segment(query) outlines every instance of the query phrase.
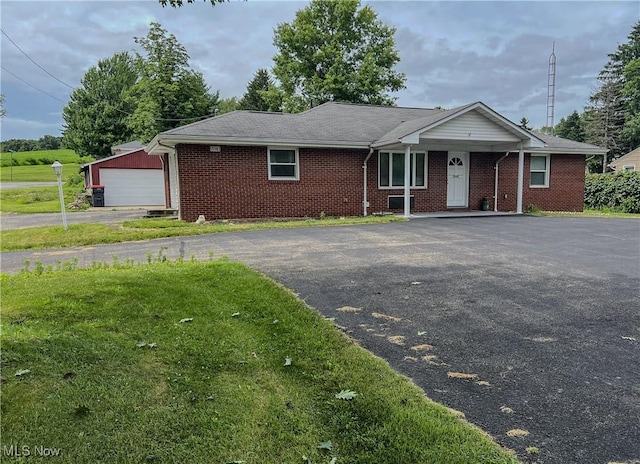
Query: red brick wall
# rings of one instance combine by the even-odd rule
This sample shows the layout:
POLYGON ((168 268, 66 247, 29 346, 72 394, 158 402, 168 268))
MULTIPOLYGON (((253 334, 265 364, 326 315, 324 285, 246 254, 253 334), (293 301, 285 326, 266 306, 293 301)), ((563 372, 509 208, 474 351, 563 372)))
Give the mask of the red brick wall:
POLYGON ((221 146, 221 153, 210 153, 208 145, 178 145, 177 150, 181 192, 181 216, 184 220, 193 221, 203 214, 207 220, 237 218, 295 217, 317 217, 324 213, 330 216, 353 216, 362 214, 362 200, 363 182, 362 163, 369 150, 323 149, 299 148, 300 171, 299 180, 268 180, 267 147, 221 146))
POLYGON ((139 150, 130 154, 98 162, 90 166, 94 186, 100 184, 100 177, 99 170, 102 168, 140 169, 163 169, 161 157, 156 155, 149 155, 143 150, 139 150))
MULTIPOLYGON (((525 152, 524 167, 523 200, 523 207, 525 211, 528 205, 534 205, 541 210, 550 211, 582 211, 584 203, 585 161, 585 155, 550 155, 549 188, 530 188, 530 155, 525 152)), ((517 207, 517 175, 518 153, 512 153, 499 164, 498 210, 503 211, 515 211, 517 207)))
MULTIPOLYGON (((210 153, 208 145, 178 145, 178 157, 181 193, 181 218, 192 222, 203 214, 207 220, 241 218, 293 217, 317 217, 324 213, 330 216, 363 215, 363 175, 362 164, 369 150, 327 149, 299 148, 300 176, 298 181, 268 180, 267 147, 221 146, 221 153, 210 153)), ((534 204, 544 210, 581 211, 583 205, 584 171, 585 157, 578 155, 552 155, 550 163, 550 187, 539 189, 529 187, 529 156, 525 155, 523 205, 534 204)), ((411 212, 447 211, 447 152, 428 152, 428 185, 426 189, 411 189, 416 204, 411 212)), ((495 162, 505 153, 470 153, 469 210, 479 210, 485 196, 489 201, 489 209, 493 209, 495 162)), ((516 211, 518 153, 512 153, 499 164, 498 207, 499 211, 516 211)), ((369 214, 377 212, 403 212, 388 209, 388 195, 403 195, 403 189, 378 189, 378 157, 376 152, 369 158, 367 179, 369 214)), ((170 206, 170 179, 165 177, 167 202, 170 206)))

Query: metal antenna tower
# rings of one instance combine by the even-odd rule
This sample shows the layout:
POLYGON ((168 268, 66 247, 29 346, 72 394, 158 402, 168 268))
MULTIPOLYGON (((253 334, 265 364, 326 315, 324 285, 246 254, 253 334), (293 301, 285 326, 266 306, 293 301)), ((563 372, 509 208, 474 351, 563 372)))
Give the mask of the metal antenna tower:
POLYGON ((556 66, 555 41, 553 43, 552 53, 549 58, 548 79, 547 113, 547 122, 546 120, 547 131, 550 135, 554 135, 554 116, 555 94, 556 66))

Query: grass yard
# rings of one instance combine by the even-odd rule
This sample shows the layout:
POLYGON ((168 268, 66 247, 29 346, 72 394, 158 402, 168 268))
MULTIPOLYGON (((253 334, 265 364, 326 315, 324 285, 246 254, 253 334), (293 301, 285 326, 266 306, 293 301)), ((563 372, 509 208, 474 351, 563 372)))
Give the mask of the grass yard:
POLYGON ((58 150, 33 151, 25 152, 16 152, 12 153, 6 152, 0 153, 0 181, 5 182, 56 182, 56 177, 50 165, 57 160, 63 164, 63 180, 69 175, 78 173, 80 164, 91 161, 89 158, 81 159, 73 150, 63 149, 58 150), (10 167, 12 161, 20 165, 10 167))
MULTIPOLYGON (((57 186, 45 187, 27 188, 0 190, 0 210, 3 214, 8 212, 21 214, 44 213, 60 213, 60 202, 57 186)), ((71 187, 63 186, 63 194, 67 205, 73 201, 75 193, 81 192, 81 187, 73 186, 71 187)), ((33 166, 30 169, 38 168, 42 166, 33 166)), ((55 175, 53 180, 55 183, 55 175)))
POLYGON ((147 266, 2 276, 2 443, 29 447, 34 454, 38 446, 59 450, 61 462, 323 463, 516 463, 516 459, 482 433, 441 406, 426 399, 421 389, 361 348, 289 292, 240 264, 224 262, 161 264, 147 266))
MULTIPOLYGON (((54 182, 58 181, 51 165, 36 165, 32 166, 26 166, 0 167, 0 181, 5 182, 54 182)), ((76 163, 65 164, 63 167, 62 178, 63 182, 69 175, 78 173, 80 165, 76 163)))
POLYGON ((222 222, 199 224, 167 219, 144 219, 136 221, 128 221, 121 224, 81 224, 69 225, 68 230, 64 231, 61 226, 52 226, 2 231, 0 235, 0 251, 10 251, 32 249, 58 248, 122 242, 179 236, 200 235, 204 234, 264 229, 277 229, 322 226, 333 226, 357 224, 397 222, 406 220, 395 216, 368 216, 363 217, 328 218, 284 221, 242 222, 222 222))

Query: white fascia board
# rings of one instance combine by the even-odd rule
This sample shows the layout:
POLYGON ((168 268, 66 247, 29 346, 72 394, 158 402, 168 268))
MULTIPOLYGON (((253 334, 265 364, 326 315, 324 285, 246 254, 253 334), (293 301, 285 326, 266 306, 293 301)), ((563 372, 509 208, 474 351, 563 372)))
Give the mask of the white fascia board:
POLYGON ((529 153, 556 154, 568 154, 591 155, 602 155, 606 154, 610 150, 597 148, 590 148, 585 149, 575 148, 572 149, 568 148, 556 148, 544 147, 540 148, 536 147, 537 148, 528 148, 525 150, 529 153))
POLYGON ((416 132, 414 132, 414 133, 401 138, 399 141, 403 144, 408 144, 415 145, 420 143, 420 133, 416 132))
MULTIPOLYGON (((347 141, 349 142, 333 141, 297 140, 291 139, 260 139, 233 137, 220 137, 214 138, 207 136, 169 136, 167 137, 159 137, 154 148, 158 150, 161 145, 168 145, 174 147, 179 144, 229 145, 252 146, 278 146, 312 148, 330 148, 365 149, 370 147, 370 142, 359 142, 347 141)), ((151 144, 157 139, 154 139, 149 146, 151 149, 151 144)))

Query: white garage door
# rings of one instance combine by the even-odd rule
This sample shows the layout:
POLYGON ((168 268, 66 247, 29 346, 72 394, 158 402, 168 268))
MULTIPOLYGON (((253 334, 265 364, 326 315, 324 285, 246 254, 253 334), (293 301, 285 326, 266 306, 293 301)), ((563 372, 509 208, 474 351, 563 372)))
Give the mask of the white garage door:
POLYGON ((165 202, 163 170, 155 169, 100 169, 100 183, 105 186, 105 206, 155 206, 160 205, 164 206, 165 202))

